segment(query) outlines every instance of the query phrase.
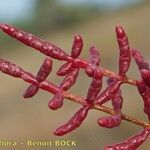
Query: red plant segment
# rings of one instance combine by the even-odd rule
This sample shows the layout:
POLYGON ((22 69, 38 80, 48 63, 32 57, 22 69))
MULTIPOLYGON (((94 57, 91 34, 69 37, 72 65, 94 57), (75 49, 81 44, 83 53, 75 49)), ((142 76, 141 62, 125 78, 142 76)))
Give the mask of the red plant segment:
POLYGON ((112 128, 116 127, 120 125, 121 121, 122 117, 121 119, 121 114, 120 113, 118 114, 106 117, 103 117, 99 118, 97 122, 98 122, 98 123, 101 127, 112 128))
POLYGON ((4 60, 0 59, 0 70, 4 73, 8 74, 14 77, 21 77, 22 75, 23 70, 21 68, 14 64, 4 60))
POLYGON ((63 76, 71 72, 72 70, 72 63, 68 62, 64 64, 59 68, 59 69, 57 73, 57 75, 62 76, 63 76))
POLYGON ((150 88, 150 70, 142 69, 141 72, 141 76, 145 82, 148 87, 150 88))
MULTIPOLYGON (((75 68, 68 74, 67 74, 63 81, 61 83, 59 87, 61 90, 66 91, 71 88, 72 85, 74 85, 78 75, 79 70, 75 68)), ((63 97, 62 93, 60 92, 58 92, 58 94, 57 92, 49 103, 48 105, 49 107, 50 108, 54 110, 58 109, 58 108, 62 107, 64 98, 63 97)))
POLYGON ((25 99, 26 98, 31 98, 32 97, 38 92, 39 88, 37 85, 30 85, 26 90, 23 95, 25 99))
POLYGON ((100 60, 101 62, 99 51, 96 47, 91 47, 89 51, 90 51, 90 57, 89 61, 90 63, 95 65, 98 66, 100 65, 100 60))
POLYGON ((144 105, 144 112, 148 115, 149 121, 150 119, 150 88, 146 86, 146 84, 142 81, 144 80, 139 80, 141 81, 137 81, 137 87, 139 92, 143 99, 144 105))
MULTIPOLYGON (((37 74, 36 80, 39 82, 41 82, 45 80, 50 73, 52 69, 52 60, 50 58, 46 58, 43 63, 39 70, 39 72, 37 74)), ((25 92, 23 96, 25 97, 23 98, 30 98, 34 96, 38 91, 39 89, 38 85, 32 85, 28 87, 25 92)))
MULTIPOLYGON (((121 91, 119 88, 118 90, 114 96, 113 96, 111 100, 112 100, 112 105, 115 112, 116 110, 117 114, 111 116, 99 118, 98 121, 97 121, 100 126, 108 128, 112 128, 116 127, 120 125, 122 119, 121 112, 121 111, 123 100, 121 93, 121 91)), ((110 78, 108 78, 107 82, 108 86, 114 82, 116 82, 114 79, 110 78)))
POLYGON ((121 26, 116 26, 116 34, 120 52, 119 63, 119 74, 106 69, 100 66, 100 57, 98 49, 95 47, 90 47, 90 57, 88 61, 81 58, 79 56, 81 53, 83 46, 83 40, 80 35, 76 35, 73 42, 72 47, 71 55, 70 56, 61 49, 53 44, 42 40, 35 36, 10 25, 0 24, 0 28, 6 33, 14 38, 31 47, 50 57, 45 59, 36 76, 35 76, 30 73, 25 71, 18 66, 5 60, 0 59, 0 70, 4 73, 22 79, 30 84, 26 90, 24 94, 24 98, 29 98, 33 96, 37 93, 40 88, 51 93, 55 95, 54 96, 48 105, 53 111, 59 108, 63 105, 64 98, 67 98, 82 105, 82 106, 73 116, 67 123, 61 126, 54 131, 54 134, 60 136, 66 134, 79 127, 86 117, 90 109, 96 109, 111 114, 111 116, 106 117, 102 117, 98 119, 98 124, 102 127, 112 128, 120 125, 122 119, 123 119, 141 126, 145 128, 142 132, 118 144, 110 146, 105 147, 106 150, 134 150, 144 142, 148 136, 150 132, 150 124, 123 114, 121 110, 123 102, 123 98, 121 94, 121 84, 127 83, 132 85, 137 86, 139 92, 143 99, 144 103, 144 111, 148 116, 149 120, 150 118, 150 71, 148 62, 147 62, 139 51, 135 49, 131 51, 126 33, 121 26), (87 93, 87 97, 84 99, 78 96, 76 96, 67 92, 75 83, 77 79, 80 69, 84 69, 87 75, 92 78, 92 81, 89 88, 87 93), (49 81, 46 80, 52 69, 52 62, 51 58, 66 61, 58 70, 57 75, 65 76, 59 86, 55 85, 49 81), (126 73, 129 68, 131 60, 131 52, 134 59, 137 64, 141 74, 142 80, 133 80, 127 77, 126 73), (107 82, 108 87, 101 92, 102 84, 102 78, 105 76, 109 77, 107 82), (103 106, 102 105, 109 101, 111 100, 113 109, 103 106))
POLYGON ((127 36, 124 30, 121 26, 117 26, 116 28, 116 32, 119 48, 120 52, 119 63, 119 74, 122 76, 126 75, 125 74, 128 70, 130 65, 131 59, 131 55, 130 48, 127 36))
POLYGON ((89 107, 82 107, 82 108, 78 110, 72 118, 64 125, 56 129, 54 132, 55 135, 61 136, 70 132, 75 129, 79 127, 86 117, 88 113, 89 107))
POLYGON ((77 58, 80 54, 82 50, 83 46, 83 41, 81 36, 80 35, 76 35, 74 38, 74 41, 72 47, 71 57, 73 58, 77 58))
POLYGON ((140 51, 136 49, 132 49, 132 55, 139 69, 139 70, 144 69, 145 69, 149 70, 150 68, 149 67, 149 63, 145 60, 143 56, 140 52, 140 51))
POLYGON ((144 129, 144 130, 136 135, 131 137, 124 141, 120 143, 109 146, 106 146, 104 150, 134 150, 138 148, 147 138, 150 133, 150 129, 144 129))
MULTIPOLYGON (((102 79, 103 75, 101 74, 100 73, 99 78, 97 78, 93 77, 92 81, 88 90, 87 97, 87 99, 86 99, 88 103, 93 104, 95 99, 101 90, 102 86, 102 79)), ((98 49, 94 47, 91 47, 90 50, 90 57, 89 62, 94 65, 97 66, 99 66, 100 62, 100 55, 98 49)))
POLYGON ((102 79, 97 79, 93 78, 93 79, 90 86, 88 90, 87 97, 87 99, 86 99, 89 104, 90 102, 90 104, 94 102, 94 101, 101 89, 102 85, 102 79))
POLYGON ((79 72, 79 69, 75 68, 73 68, 73 70, 67 75, 66 76, 63 81, 62 81, 60 85, 60 89, 62 89, 62 90, 66 91, 71 88, 71 85, 72 87, 75 83, 79 72))
MULTIPOLYGON (((118 89, 118 90, 112 99, 112 105, 114 110, 116 111, 120 111, 122 107, 123 99, 121 92, 121 89, 118 89)), ((115 82, 115 80, 111 78, 108 78, 107 83, 108 87, 112 82, 115 82)))
POLYGON ((50 73, 52 69, 52 60, 50 58, 46 58, 44 61, 37 74, 37 77, 36 78, 38 82, 42 82, 43 81, 47 78, 50 73))
POLYGON ((116 82, 112 82, 103 92, 99 94, 95 100, 95 103, 101 105, 112 99, 116 94, 118 91, 122 83, 122 81, 114 81, 116 82))
MULTIPOLYGON (((80 35, 76 35, 74 38, 73 44, 72 47, 71 57, 74 59, 78 57, 80 54, 82 50, 83 46, 83 41, 81 36, 80 35)), ((57 73, 57 75, 63 76, 70 73, 72 70, 73 66, 73 62, 68 62, 64 64, 59 68, 59 69, 57 73)))
POLYGON ((64 60, 69 61, 73 59, 62 50, 53 44, 50 43, 46 41, 44 41, 33 35, 29 33, 23 31, 17 28, 10 25, 4 24, 0 24, 0 28, 6 33, 14 38, 15 38, 26 45, 30 46, 36 49, 37 50, 38 50, 42 53, 53 58, 60 60, 64 60))
POLYGON ((55 94, 54 97, 50 100, 52 101, 49 101, 48 105, 50 109, 55 110, 61 107, 62 107, 64 98, 63 99, 63 94, 60 92, 59 92, 55 94))

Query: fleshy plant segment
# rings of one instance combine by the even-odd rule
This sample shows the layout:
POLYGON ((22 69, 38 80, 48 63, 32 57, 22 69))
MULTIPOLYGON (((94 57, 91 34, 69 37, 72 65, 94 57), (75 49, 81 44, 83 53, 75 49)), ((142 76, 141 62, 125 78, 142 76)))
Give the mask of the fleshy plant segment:
POLYGON ((65 51, 53 44, 43 40, 29 33, 23 31, 13 26, 5 24, 0 24, 0 29, 10 36, 21 42, 26 45, 31 47, 47 56, 44 61, 36 75, 31 74, 31 73, 24 70, 20 67, 12 63, 2 59, 0 59, 0 70, 4 73, 14 77, 22 79, 30 84, 23 94, 24 98, 30 98, 34 96, 41 89, 49 92, 53 94, 53 98, 49 101, 48 106, 50 109, 55 110, 61 108, 63 105, 64 98, 71 100, 78 103, 82 105, 80 109, 75 113, 71 119, 66 123, 57 128, 53 133, 58 136, 64 135, 74 130, 80 126, 88 115, 89 111, 94 109, 108 113, 111 116, 100 117, 97 122, 101 127, 110 128, 118 127, 121 123, 122 119, 143 127, 142 131, 136 135, 131 137, 124 141, 113 145, 109 145, 104 148, 106 150, 134 150, 138 148, 147 138, 150 133, 150 124, 141 120, 129 116, 122 113, 121 109, 123 104, 122 90, 121 89, 122 84, 129 84, 137 87, 139 93, 143 99, 144 107, 143 109, 149 120, 150 120, 150 70, 148 61, 146 61, 142 55, 139 50, 130 48, 130 47, 127 35, 122 26, 117 26, 115 30, 119 49, 119 66, 118 73, 116 73, 104 68, 100 64, 101 62, 99 50, 95 47, 91 47, 89 50, 89 59, 87 60, 81 58, 80 56, 83 46, 83 38, 79 35, 75 35, 72 46, 71 54, 67 54, 65 51), (87 95, 85 98, 69 93, 68 91, 75 83, 78 77, 80 69, 84 69, 87 76, 91 78, 91 82, 90 86, 87 91, 87 95), (52 59, 55 59, 66 62, 58 69, 57 75, 64 77, 59 85, 56 85, 47 80, 46 79, 50 73, 52 69, 53 64, 52 59), (131 60, 132 56, 133 57, 137 65, 141 75, 141 79, 137 80, 130 79, 126 74, 130 66, 131 60), (104 77, 108 77, 107 82, 107 87, 102 92, 101 90, 104 77), (104 104, 110 100, 112 104, 112 109, 104 106, 104 104))

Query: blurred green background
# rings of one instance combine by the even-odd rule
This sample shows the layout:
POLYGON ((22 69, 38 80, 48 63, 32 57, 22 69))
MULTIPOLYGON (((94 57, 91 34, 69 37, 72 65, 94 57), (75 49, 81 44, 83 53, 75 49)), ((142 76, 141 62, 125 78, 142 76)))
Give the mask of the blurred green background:
MULTIPOLYGON (((84 48, 81 55, 84 59, 89 57, 88 51, 89 47, 95 45, 100 51, 102 61, 101 66, 117 72, 118 70, 118 47, 116 40, 114 29, 116 25, 120 24, 123 25, 128 34, 131 46, 140 49, 148 60, 150 56, 149 50, 150 46, 150 4, 148 0, 78 0, 32 0, 28 1, 24 0, 6 0, 1 2, 0 7, 0 22, 9 23, 15 25, 44 39, 52 42, 62 48, 67 52, 70 53, 72 43, 73 35, 77 33, 82 34, 84 41, 84 48)), ((105 129, 98 126, 96 122, 99 117, 107 115, 103 113, 95 111, 90 111, 89 115, 80 128, 62 137, 55 137, 52 133, 55 128, 68 121, 70 118, 80 107, 79 105, 66 100, 65 101, 63 108, 56 111, 49 110, 47 106, 48 101, 52 98, 52 94, 40 90, 37 95, 30 99, 23 99, 22 94, 28 85, 28 84, 20 80, 1 73, 0 76, 0 140, 12 140, 25 143, 26 140, 40 140, 44 141, 53 140, 76 140, 78 146, 74 147, 28 147, 24 144, 19 144, 16 149, 53 150, 92 150, 96 149, 102 150, 105 145, 114 143, 125 139, 130 136, 139 132, 142 128, 124 121, 123 120, 120 127, 113 129, 105 129)), ((35 74, 38 70, 45 56, 29 47, 26 46, 20 43, 0 32, 0 52, 1 58, 8 60, 19 65, 26 70, 35 74)), ((125 113, 143 120, 147 120, 147 119, 142 110, 143 106, 142 100, 138 93, 136 88, 128 85, 123 85, 122 87, 124 99, 123 112, 125 113)), ((85 74, 82 69, 76 85, 69 91, 78 95, 85 96, 91 81, 85 74)), ((59 84, 63 78, 56 75, 56 72, 62 63, 57 61, 54 61, 53 71, 48 78, 52 82, 59 84)), ((129 77, 138 79, 139 73, 133 60, 128 75, 129 77)), ((143 150, 149 150, 150 144, 149 139, 138 149, 143 150)), ((0 147, 0 149, 14 149, 10 147, 0 147)), ((105 82, 103 88, 106 87, 105 82)))

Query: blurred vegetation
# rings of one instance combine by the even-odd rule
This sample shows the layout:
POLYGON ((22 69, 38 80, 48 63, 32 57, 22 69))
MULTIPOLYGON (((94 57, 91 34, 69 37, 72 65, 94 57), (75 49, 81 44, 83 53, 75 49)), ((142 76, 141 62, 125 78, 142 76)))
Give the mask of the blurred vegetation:
MULTIPOLYGON (((42 0, 37 0, 35 5, 32 17, 29 21, 20 20, 14 23, 17 26, 24 29, 25 30, 32 33, 38 33, 38 35, 42 35, 47 33, 48 32, 54 32, 57 30, 65 29, 71 26, 89 19, 94 16, 99 16, 100 14, 100 9, 95 7, 93 7, 86 5, 85 6, 63 5, 54 0, 48 0, 40 1, 42 0)), ((13 46, 13 42, 7 37, 2 37, 1 42, 5 44, 2 45, 5 47, 7 45, 13 46)))
POLYGON ((17 22, 15 23, 23 27, 28 30, 36 33, 37 32, 43 34, 47 33, 49 31, 54 31, 58 29, 64 29, 70 27, 75 24, 86 20, 93 16, 101 14, 100 13, 100 9, 98 8, 94 8, 87 5, 84 6, 64 5, 60 3, 59 3, 55 0, 44 0, 46 1, 37 0, 35 5, 34 17, 29 21, 31 22, 17 22))
POLYGON ((96 9, 89 6, 70 6, 63 5, 59 3, 55 0, 45 1, 38 0, 37 4, 36 5, 36 9, 34 21, 35 29, 37 29, 43 32, 47 31, 48 30, 52 30, 60 28, 65 28, 76 23, 78 23, 91 17, 95 14, 96 15, 99 11, 99 9, 96 9))
MULTIPOLYGON (((57 2, 59 1, 53 0, 46 0, 42 1, 40 0, 36 0, 32 18, 28 20, 20 20, 14 23, 16 26, 21 28, 27 31, 40 36, 46 35, 48 33, 54 33, 59 30, 65 30, 74 26, 78 24, 80 24, 86 21, 103 17, 113 13, 117 11, 129 10, 136 7, 141 7, 141 4, 139 5, 122 8, 115 10, 107 9, 99 6, 81 5, 67 5, 57 2)), ((6 36, 2 36, 1 41, 3 44, 0 51, 1 51, 7 46, 14 46, 13 41, 13 40, 6 36)), ((145 0, 142 5, 148 5, 146 4, 150 2, 149 0, 145 0)))
POLYGON ((113 10, 109 8, 106 8, 102 6, 90 5, 66 5, 59 2, 55 0, 46 0, 42 1, 40 0, 36 0, 36 1, 33 17, 29 22, 16 22, 16 25, 23 27, 29 31, 31 31, 34 33, 38 32, 39 35, 39 33, 43 35, 49 31, 51 31, 55 32, 56 30, 67 29, 68 27, 72 27, 72 26, 83 22, 84 21, 89 20, 92 18, 99 18, 107 14, 112 13, 118 11, 126 10, 131 9, 134 7, 138 7, 144 5, 148 5, 146 4, 150 2, 149 0, 143 0, 143 4, 141 5, 141 3, 137 3, 136 5, 127 6, 119 9, 113 10))

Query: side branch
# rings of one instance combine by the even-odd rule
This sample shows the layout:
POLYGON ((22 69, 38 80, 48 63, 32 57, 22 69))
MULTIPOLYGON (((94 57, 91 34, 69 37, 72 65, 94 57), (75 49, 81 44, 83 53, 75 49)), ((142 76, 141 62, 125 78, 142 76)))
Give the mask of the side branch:
POLYGON ((136 86, 136 80, 128 78, 129 77, 124 77, 124 78, 122 77, 118 74, 114 72, 109 70, 102 67, 96 66, 95 65, 93 69, 92 66, 93 68, 92 63, 91 65, 88 61, 81 58, 77 58, 75 59, 74 59, 72 63, 73 63, 74 66, 82 69, 86 70, 86 69, 88 66, 91 70, 94 69, 96 73, 97 74, 101 73, 105 76, 113 78, 117 80, 122 80, 124 84, 125 83, 130 84, 136 86))
MULTIPOLYGON (((122 119, 127 121, 138 125, 143 127, 144 128, 150 128, 150 124, 146 122, 141 120, 127 115, 122 113, 122 119)), ((64 98, 65 98, 80 104, 84 106, 88 106, 88 103, 82 98, 71 94, 67 92, 64 92, 64 98)), ((99 110, 100 111, 113 115, 117 114, 117 112, 116 112, 112 109, 105 106, 96 105, 96 103, 91 109, 99 110)))

